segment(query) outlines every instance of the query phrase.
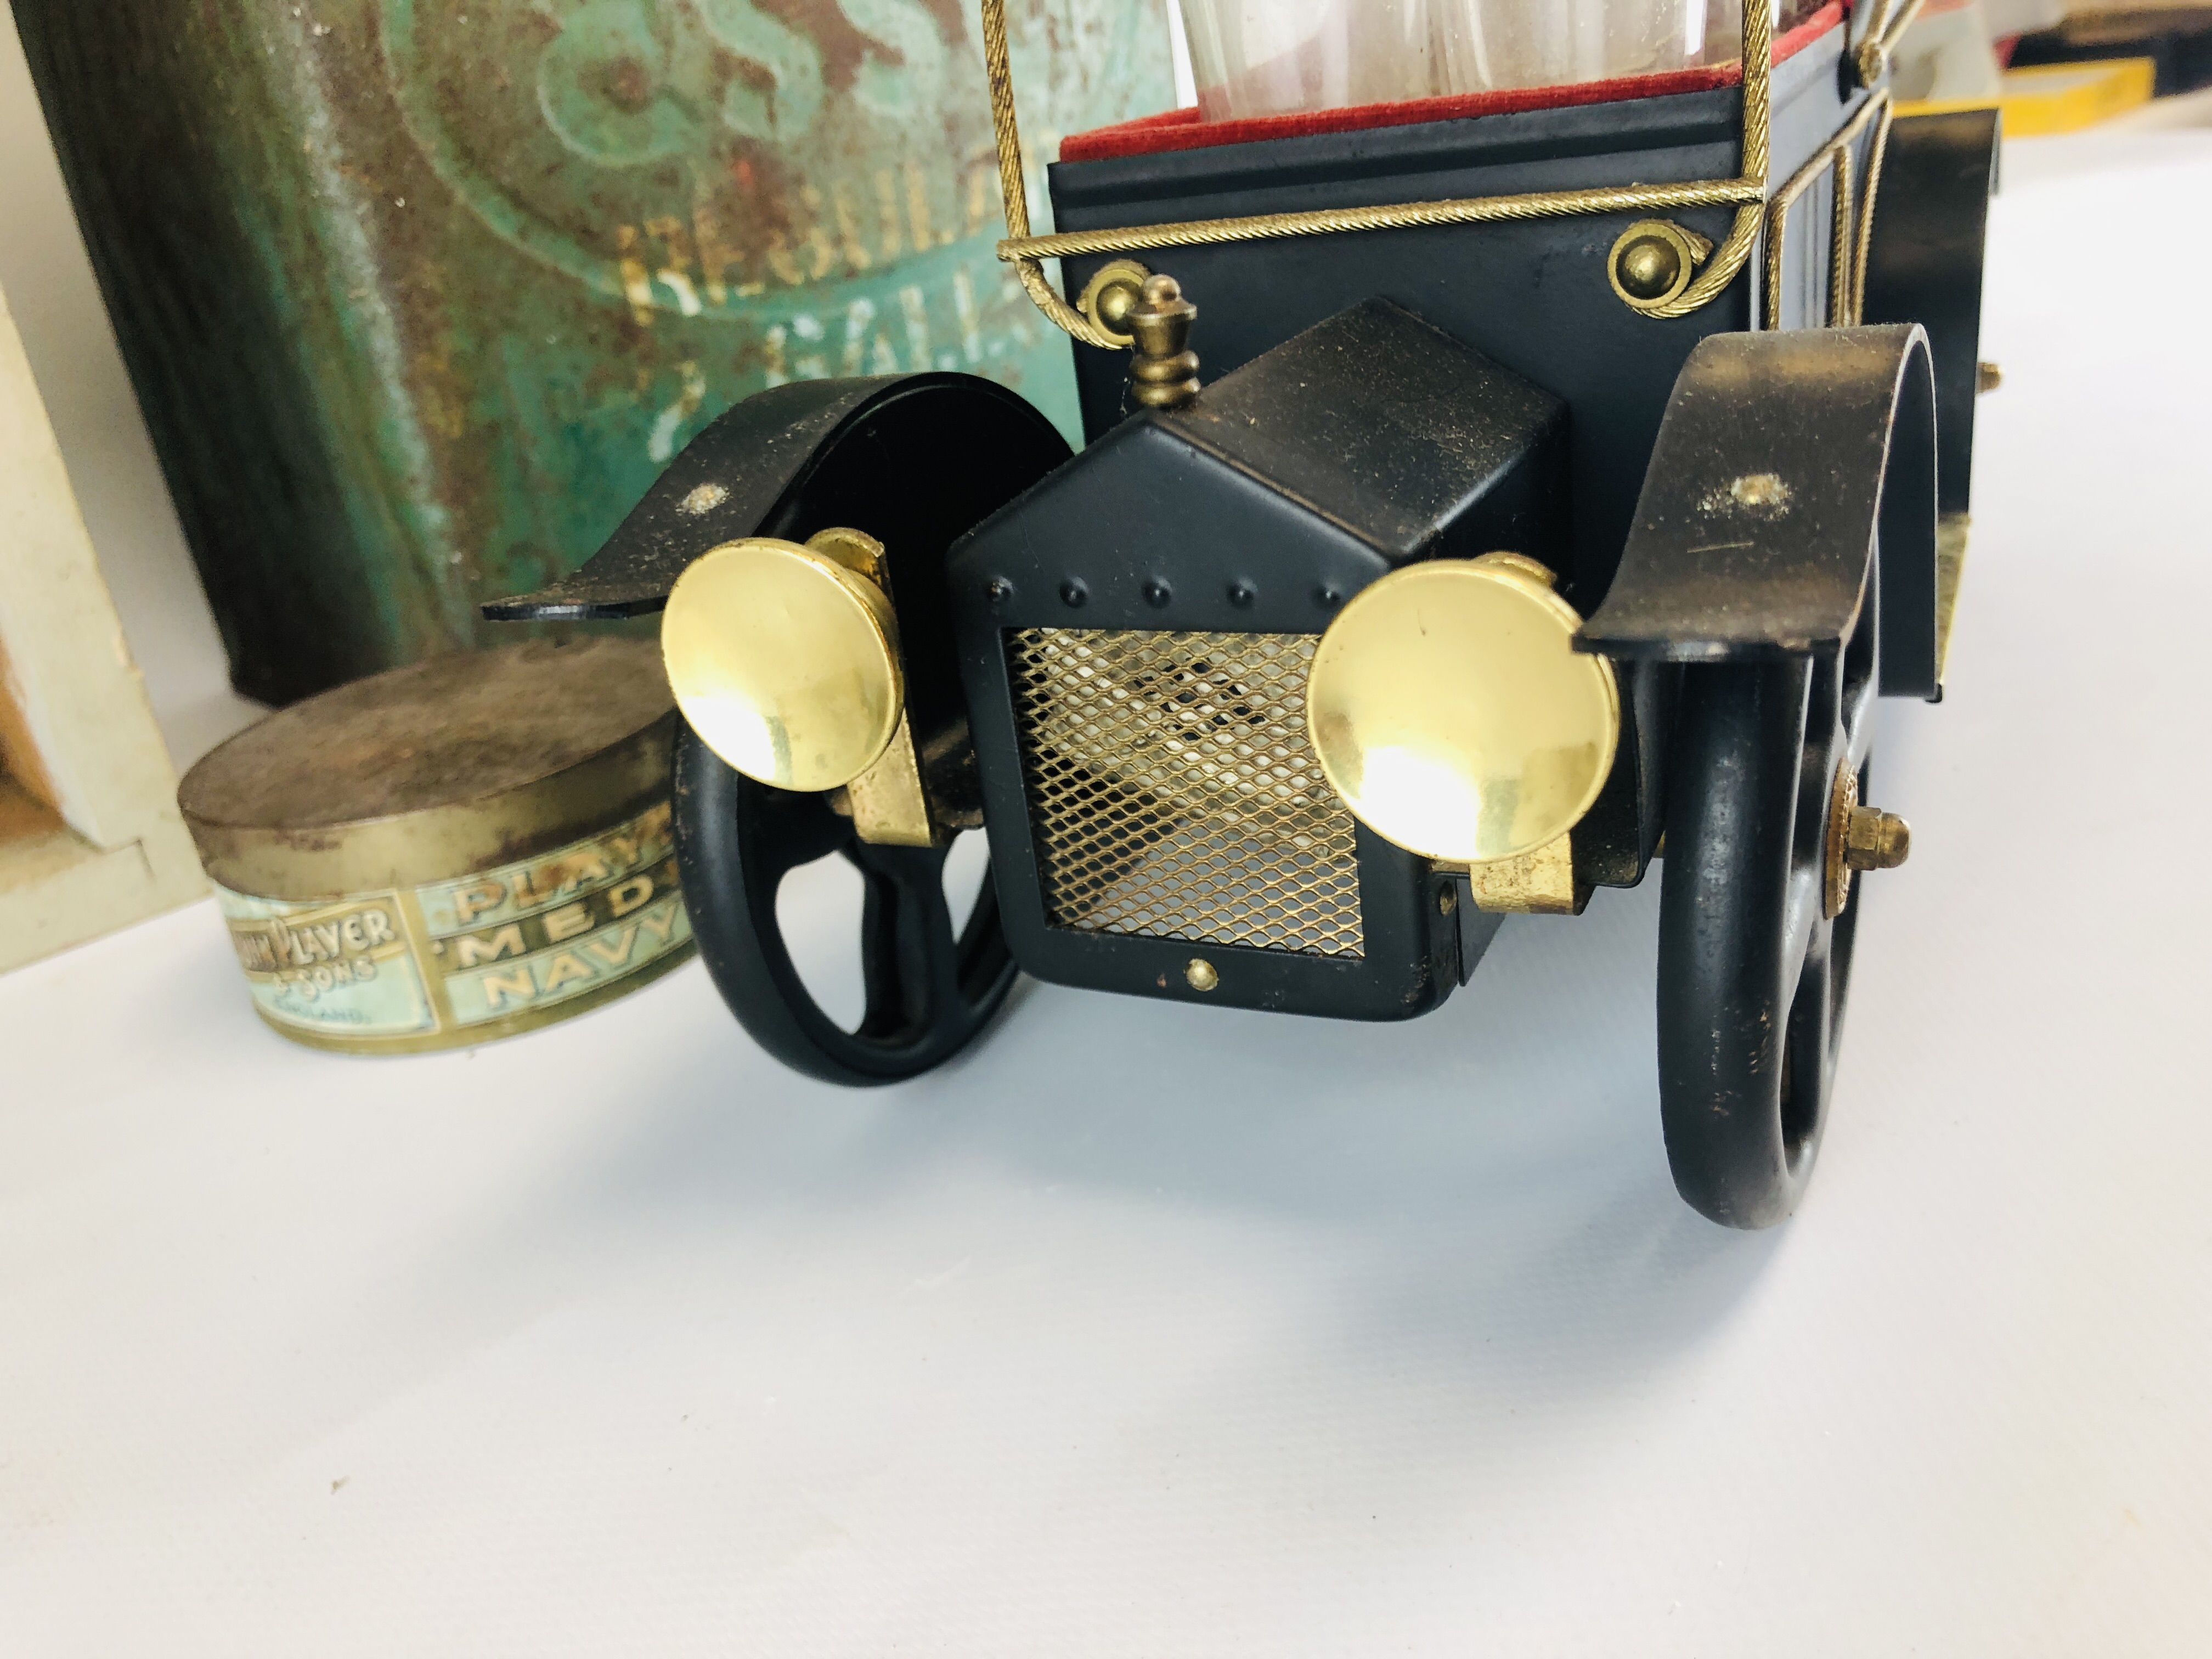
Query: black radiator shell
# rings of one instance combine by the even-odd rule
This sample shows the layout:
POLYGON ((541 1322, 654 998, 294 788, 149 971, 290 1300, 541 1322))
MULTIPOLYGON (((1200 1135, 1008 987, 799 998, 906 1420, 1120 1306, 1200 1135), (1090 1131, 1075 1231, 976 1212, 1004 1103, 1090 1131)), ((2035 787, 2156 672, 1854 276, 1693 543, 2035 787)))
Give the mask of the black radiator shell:
MULTIPOLYGON (((1352 308, 1218 381, 1186 408, 1126 420, 955 546, 947 566, 1006 936, 1024 970, 1058 983, 1286 1012, 1378 1020, 1413 1017, 1437 1006, 1472 965, 1451 906, 1459 887, 1422 859, 1355 826, 1365 954, 1340 957, 1054 927, 1047 918, 1004 640, 1008 630, 1035 628, 1317 635, 1346 599, 1391 568, 1432 556, 1468 556, 1501 546, 1555 558, 1566 548, 1565 405, 1395 306, 1374 300, 1352 308), (1217 988, 1194 990, 1183 976, 1193 955, 1203 955, 1221 976, 1217 988)), ((1475 928, 1464 942, 1472 955, 1495 929, 1475 928)))

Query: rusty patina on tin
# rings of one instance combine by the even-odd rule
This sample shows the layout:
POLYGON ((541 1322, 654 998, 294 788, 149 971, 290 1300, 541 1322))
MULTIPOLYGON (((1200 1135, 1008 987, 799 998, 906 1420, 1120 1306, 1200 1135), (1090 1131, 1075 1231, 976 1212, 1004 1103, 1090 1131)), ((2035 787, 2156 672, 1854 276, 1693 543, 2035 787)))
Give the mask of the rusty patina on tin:
MULTIPOLYGON (((544 586, 595 550, 684 442, 732 402, 783 380, 933 368, 966 368, 1017 387, 1076 430, 1067 352, 992 254, 1002 228, 975 6, 958 0, 155 0, 118 8, 16 0, 15 15, 125 351, 243 692, 278 703, 462 644, 489 641, 477 602, 544 586)), ((1170 97, 1165 26, 1156 0, 1039 0, 1011 20, 1036 163, 1059 134, 1164 107, 1170 97)))

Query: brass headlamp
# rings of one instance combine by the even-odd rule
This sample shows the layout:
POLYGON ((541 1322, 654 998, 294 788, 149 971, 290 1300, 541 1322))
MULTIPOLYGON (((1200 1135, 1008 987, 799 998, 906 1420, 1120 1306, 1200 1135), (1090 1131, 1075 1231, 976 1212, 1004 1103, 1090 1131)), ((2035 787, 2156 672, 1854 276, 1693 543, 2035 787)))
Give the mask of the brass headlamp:
POLYGON ((865 551, 757 538, 726 543, 709 550, 685 569, 670 594, 661 628, 663 655, 678 704, 700 738, 733 769, 759 781, 788 790, 822 791, 847 785, 884 752, 897 728, 904 707, 895 615, 872 570, 854 568, 865 551))
POLYGON ((1308 729, 1324 773, 1354 816, 1388 841, 1442 862, 1474 866, 1520 859, 1560 842, 1596 801, 1613 765, 1620 729, 1620 696, 1610 662, 1572 649, 1581 618, 1553 589, 1551 571, 1519 554, 1492 553, 1473 560, 1431 560, 1397 569, 1360 591, 1329 626, 1316 651, 1308 689, 1308 729))
POLYGON ((888 591, 884 549, 862 532, 835 527, 817 533, 805 545, 770 538, 748 538, 714 547, 687 567, 670 592, 662 623, 662 655, 677 704, 701 740, 733 769, 763 784, 799 792, 841 791, 838 810, 849 811, 863 840, 882 844, 932 846, 942 835, 925 795, 906 708, 896 618, 888 591))

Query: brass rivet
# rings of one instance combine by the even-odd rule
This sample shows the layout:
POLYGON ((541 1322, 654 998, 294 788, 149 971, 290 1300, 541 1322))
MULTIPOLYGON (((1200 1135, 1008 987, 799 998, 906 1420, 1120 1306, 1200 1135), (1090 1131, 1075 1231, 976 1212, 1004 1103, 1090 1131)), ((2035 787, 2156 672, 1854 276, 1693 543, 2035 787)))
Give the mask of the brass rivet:
POLYGON ((1978 392, 1987 393, 1998 390, 2002 384, 2003 375, 2001 366, 1993 362, 1982 361, 1978 363, 1977 386, 1978 392))
POLYGON ((1713 245, 1710 240, 1668 220, 1642 220, 1628 227, 1613 243, 1607 259, 1608 279, 1620 297, 1636 309, 1650 310, 1671 302, 1690 286, 1697 266, 1711 255, 1713 245))
POLYGON ((1218 972, 1206 958, 1192 957, 1186 966, 1184 976, 1191 988, 1201 992, 1209 992, 1217 988, 1219 982, 1218 972))
POLYGON ((1151 274, 1147 268, 1132 259, 1116 258, 1102 266, 1087 283, 1078 301, 1079 310, 1120 345, 1127 346, 1133 339, 1127 319, 1141 296, 1143 284, 1151 274))
POLYGON ((1449 916, 1454 915, 1457 907, 1456 890, 1455 886, 1448 884, 1437 890, 1437 904, 1440 915, 1449 916))
POLYGON ((1639 299, 1656 299, 1674 287, 1680 273, 1681 262, 1679 251, 1669 242, 1656 236, 1645 236, 1636 240, 1620 254, 1618 263, 1622 285, 1639 299))

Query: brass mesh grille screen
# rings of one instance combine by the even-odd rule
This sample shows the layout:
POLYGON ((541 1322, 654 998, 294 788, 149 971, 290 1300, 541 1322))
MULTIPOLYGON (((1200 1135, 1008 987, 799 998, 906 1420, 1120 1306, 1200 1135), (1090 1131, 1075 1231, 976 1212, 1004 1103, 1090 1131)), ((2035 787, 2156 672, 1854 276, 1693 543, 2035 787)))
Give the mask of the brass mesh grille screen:
POLYGON ((1317 635, 1034 629, 1008 634, 1009 667, 1048 920, 1063 927, 1340 956, 1361 956, 1364 944, 1352 819, 1322 775, 1304 727, 1304 693, 1317 635))

